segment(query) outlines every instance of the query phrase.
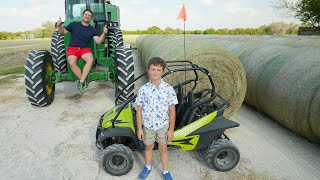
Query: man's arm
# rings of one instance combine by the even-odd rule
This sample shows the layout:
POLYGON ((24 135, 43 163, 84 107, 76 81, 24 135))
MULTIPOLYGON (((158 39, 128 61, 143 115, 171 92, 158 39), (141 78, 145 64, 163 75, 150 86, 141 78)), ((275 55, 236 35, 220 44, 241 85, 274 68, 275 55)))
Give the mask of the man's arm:
POLYGON ((66 34, 67 33, 69 32, 62 26, 61 16, 60 18, 59 16, 59 19, 56 23, 58 28, 58 32, 62 35, 66 34))
POLYGON ((137 108, 137 112, 136 116, 137 122, 137 135, 139 140, 143 140, 144 136, 142 128, 142 105, 138 105, 137 108))
POLYGON ((101 35, 99 36, 95 36, 93 37, 96 44, 102 44, 104 42, 105 38, 105 34, 107 34, 108 30, 106 27, 107 26, 105 26, 101 35))
POLYGON ((174 104, 173 106, 169 106, 169 129, 167 135, 167 141, 170 142, 171 142, 174 134, 175 123, 176 119, 176 110, 174 104))

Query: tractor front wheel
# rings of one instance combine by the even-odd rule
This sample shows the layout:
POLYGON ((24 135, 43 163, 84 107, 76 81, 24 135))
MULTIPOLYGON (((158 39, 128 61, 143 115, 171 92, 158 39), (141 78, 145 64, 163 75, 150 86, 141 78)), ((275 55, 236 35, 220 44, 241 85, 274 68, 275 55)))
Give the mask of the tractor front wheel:
POLYGON ((218 171, 228 171, 234 168, 238 163, 240 159, 240 155, 239 151, 237 147, 233 145, 233 143, 227 139, 218 139, 211 144, 207 151, 207 153, 205 157, 205 161, 206 163, 209 167, 218 171))
POLYGON ((119 97, 116 102, 116 105, 120 104, 130 98, 134 95, 134 84, 133 82, 130 86, 129 83, 131 83, 134 79, 134 63, 133 59, 132 50, 128 48, 124 48, 122 47, 116 49, 116 59, 117 71, 118 79, 116 85, 116 96, 120 96, 119 97))
POLYGON ((133 153, 130 148, 121 144, 114 144, 112 145, 107 147, 103 152, 104 156, 103 157, 103 166, 106 172, 114 176, 119 176, 127 174, 132 168, 133 166, 134 158, 133 153))
POLYGON ((51 55, 52 57, 55 70, 62 72, 66 72, 68 71, 67 67, 66 54, 65 49, 64 36, 59 34, 59 32, 53 32, 51 42, 51 55))
POLYGON ((43 51, 33 51, 29 54, 27 58, 26 57, 27 62, 25 66, 25 79, 26 93, 31 104, 37 106, 44 106, 48 105, 52 103, 54 98, 55 86, 54 84, 49 83, 48 78, 48 73, 52 72, 54 67, 50 53, 47 51, 41 50, 43 51))

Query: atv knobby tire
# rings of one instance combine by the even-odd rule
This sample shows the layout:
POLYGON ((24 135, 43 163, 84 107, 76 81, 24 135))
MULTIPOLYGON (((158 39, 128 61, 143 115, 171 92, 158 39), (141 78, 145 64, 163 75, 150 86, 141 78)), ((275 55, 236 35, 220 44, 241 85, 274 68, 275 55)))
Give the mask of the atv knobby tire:
POLYGON ((130 83, 134 80, 134 63, 133 59, 132 50, 128 48, 124 48, 122 47, 116 49, 116 64, 117 70, 118 80, 116 84, 116 96, 120 95, 116 102, 116 105, 120 104, 125 101, 127 100, 134 95, 134 83, 133 83, 125 89, 124 88, 130 83), (123 91, 121 90, 124 89, 123 91))
POLYGON ((103 152, 103 166, 106 172, 114 176, 119 176, 127 174, 132 168, 133 166, 134 158, 133 153, 130 149, 130 148, 121 144, 114 144, 112 145, 107 147, 103 152))
POLYGON ((205 161, 206 163, 209 167, 218 171, 228 171, 234 168, 238 163, 240 159, 240 155, 239 151, 237 147, 233 145, 233 143, 227 139, 218 139, 212 143, 208 149, 205 157, 205 161))
POLYGON ((48 105, 52 103, 54 98, 55 88, 54 84, 50 85, 46 80, 46 75, 48 71, 53 70, 53 64, 50 53, 48 51, 44 51, 40 50, 42 51, 32 51, 28 56, 26 59, 27 61, 25 67, 25 79, 26 93, 31 104, 37 106, 44 106, 48 105))
POLYGON ((59 32, 53 32, 51 42, 51 55, 52 57, 55 70, 62 72, 67 72, 68 69, 67 68, 66 54, 65 49, 64 36, 59 34, 59 32))

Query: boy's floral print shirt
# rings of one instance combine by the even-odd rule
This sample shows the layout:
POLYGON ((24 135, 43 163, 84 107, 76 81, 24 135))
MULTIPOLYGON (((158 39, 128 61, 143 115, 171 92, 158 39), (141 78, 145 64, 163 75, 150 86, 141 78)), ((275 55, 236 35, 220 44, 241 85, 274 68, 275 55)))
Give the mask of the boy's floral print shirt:
POLYGON ((160 86, 155 87, 150 81, 142 86, 139 90, 136 100, 137 105, 142 105, 142 112, 143 124, 146 128, 155 130, 161 128, 169 123, 169 106, 172 106, 178 104, 177 96, 172 86, 165 82, 161 80, 160 86))

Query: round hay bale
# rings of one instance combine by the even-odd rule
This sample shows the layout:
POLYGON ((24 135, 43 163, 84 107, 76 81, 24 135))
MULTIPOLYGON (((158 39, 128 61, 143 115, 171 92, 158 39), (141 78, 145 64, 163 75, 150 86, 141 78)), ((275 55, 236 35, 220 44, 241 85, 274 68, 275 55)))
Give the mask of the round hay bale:
POLYGON ((310 125, 313 131, 317 136, 319 139, 320 137, 320 87, 319 85, 311 104, 310 111, 310 121, 309 119, 310 125))
POLYGON ((275 57, 285 53, 285 51, 282 51, 288 49, 288 47, 282 46, 274 46, 268 45, 270 46, 262 46, 255 48, 249 50, 243 53, 239 58, 240 59, 246 73, 247 83, 247 89, 246 93, 245 102, 259 109, 261 109, 258 103, 257 102, 257 83, 260 79, 260 75, 261 75, 268 65, 275 57))
MULTIPOLYGON (((246 80, 243 68, 239 60, 228 51, 217 46, 204 39, 203 36, 191 36, 186 36, 186 58, 196 64, 209 70, 214 82, 217 93, 221 94, 226 99, 231 102, 231 106, 225 111, 225 117, 231 117, 236 112, 241 105, 244 99, 246 88, 246 80)), ((137 40, 137 46, 142 58, 143 63, 145 66, 150 59, 154 57, 160 57, 167 61, 180 60, 184 60, 184 49, 183 45, 184 41, 183 36, 171 35, 148 35, 144 36, 139 36, 137 40)), ((184 79, 184 75, 177 75, 173 78, 168 78, 164 80, 167 82, 173 84, 176 82, 180 82, 184 79)), ((203 87, 207 87, 209 83, 208 81, 203 81, 206 83, 199 83, 198 86, 203 87)))
POLYGON ((234 36, 215 36, 211 38, 207 37, 212 42, 229 50, 240 59, 246 73, 247 81, 247 90, 245 102, 264 112, 288 128, 301 135, 306 137, 315 142, 320 142, 320 80, 320 54, 319 50, 320 46, 320 37, 314 36, 234 36))
MULTIPOLYGON (((315 95, 319 89, 320 85, 320 51, 307 48, 293 48, 291 49, 285 50, 286 52, 273 58, 264 69, 259 76, 259 80, 256 83, 256 102, 261 109, 269 115, 288 128, 316 142, 320 142, 320 138, 311 126, 310 117, 315 115, 310 114, 312 113, 317 114, 320 110, 320 109, 311 111, 311 106, 317 106, 314 100, 315 95)), ((317 123, 319 120, 319 115, 318 117, 317 123)))

